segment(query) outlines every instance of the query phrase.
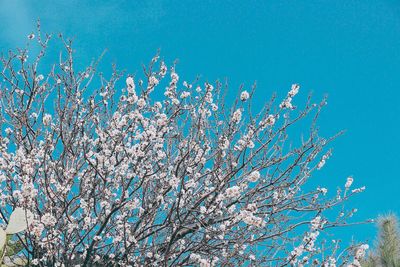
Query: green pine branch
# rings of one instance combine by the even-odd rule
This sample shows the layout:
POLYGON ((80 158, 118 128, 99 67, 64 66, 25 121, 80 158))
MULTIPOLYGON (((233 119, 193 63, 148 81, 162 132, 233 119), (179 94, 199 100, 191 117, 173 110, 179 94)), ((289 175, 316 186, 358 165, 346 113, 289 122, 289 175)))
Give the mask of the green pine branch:
POLYGON ((362 263, 362 267, 373 267, 377 266, 382 267, 400 267, 400 238, 399 225, 397 217, 392 214, 388 214, 390 215, 383 216, 378 219, 378 223, 379 231, 375 250, 369 253, 368 258, 362 263))

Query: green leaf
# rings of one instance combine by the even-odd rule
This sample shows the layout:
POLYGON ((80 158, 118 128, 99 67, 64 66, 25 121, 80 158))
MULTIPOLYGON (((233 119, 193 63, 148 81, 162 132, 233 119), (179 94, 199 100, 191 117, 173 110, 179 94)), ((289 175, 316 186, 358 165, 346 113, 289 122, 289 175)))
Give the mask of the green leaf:
POLYGON ((6 256, 13 256, 18 254, 24 247, 20 241, 16 241, 18 242, 12 243, 13 244, 8 243, 7 246, 6 256))

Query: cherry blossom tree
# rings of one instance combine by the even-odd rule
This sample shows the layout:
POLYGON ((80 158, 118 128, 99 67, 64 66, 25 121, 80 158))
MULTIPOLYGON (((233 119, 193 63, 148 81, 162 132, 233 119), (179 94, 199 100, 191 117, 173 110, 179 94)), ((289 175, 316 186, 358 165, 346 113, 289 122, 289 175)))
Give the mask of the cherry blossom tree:
POLYGON ((101 74, 97 61, 79 70, 75 61, 72 42, 59 35, 63 48, 58 61, 52 65, 44 64, 51 36, 41 34, 38 27, 38 33, 29 35, 27 47, 1 55, 0 112, 1 130, 0 151, 0 226, 5 229, 12 211, 17 208, 26 225, 23 232, 4 234, 7 238, 1 251, 8 261, 40 266, 268 266, 306 265, 333 266, 352 262, 352 253, 357 246, 339 251, 339 243, 323 236, 328 229, 347 225, 354 211, 345 209, 342 203, 365 188, 352 189, 353 178, 349 177, 342 187, 333 192, 307 184, 314 172, 322 168, 331 155, 330 144, 339 134, 326 138, 319 136, 316 122, 326 100, 315 103, 310 96, 296 107, 296 99, 300 86, 294 83, 283 100, 274 96, 261 107, 252 106, 255 87, 241 88, 235 101, 229 104, 225 94, 233 92, 224 83, 201 81, 198 77, 192 82, 181 80, 176 63, 168 65, 157 54, 138 76, 114 69, 110 75, 101 74), (310 121, 309 127, 301 127, 301 137, 295 130, 300 121, 310 121), (34 44, 41 48, 37 56, 28 57, 34 44))

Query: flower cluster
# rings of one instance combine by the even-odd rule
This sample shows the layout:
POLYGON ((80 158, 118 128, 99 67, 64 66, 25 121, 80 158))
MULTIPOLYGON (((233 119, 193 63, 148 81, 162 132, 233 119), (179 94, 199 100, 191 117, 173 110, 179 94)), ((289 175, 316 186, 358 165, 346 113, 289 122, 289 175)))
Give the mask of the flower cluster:
POLYGON ((260 174, 259 171, 254 171, 248 175, 247 180, 251 182, 255 182, 260 178, 260 174))
POLYGON ((237 109, 233 114, 231 120, 234 123, 238 124, 241 120, 242 116, 242 112, 241 109, 237 109))
POLYGON ((287 96, 280 105, 280 108, 283 109, 287 108, 288 109, 292 109, 294 108, 292 104, 292 98, 297 94, 298 94, 300 86, 298 84, 294 84, 291 86, 291 90, 289 91, 287 96))
POLYGON ((362 260, 364 260, 366 255, 366 251, 369 249, 369 245, 367 244, 363 244, 359 246, 356 249, 354 257, 353 262, 352 261, 350 265, 349 263, 349 267, 359 267, 363 266, 361 264, 362 260))
POLYGON ((245 100, 249 99, 250 96, 248 92, 247 91, 243 91, 240 96, 241 101, 247 101, 245 100))

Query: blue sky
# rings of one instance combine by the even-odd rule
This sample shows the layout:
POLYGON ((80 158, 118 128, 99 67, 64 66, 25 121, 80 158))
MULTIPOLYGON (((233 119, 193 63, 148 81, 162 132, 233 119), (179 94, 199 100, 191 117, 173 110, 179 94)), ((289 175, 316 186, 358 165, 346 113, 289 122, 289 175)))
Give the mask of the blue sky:
MULTIPOLYGON (((42 32, 61 33, 74 38, 77 55, 82 63, 88 63, 107 47, 108 51, 104 61, 115 64, 131 73, 139 72, 142 64, 148 62, 158 49, 166 60, 179 59, 178 72, 190 81, 199 73, 205 80, 228 79, 233 93, 242 82, 247 87, 257 80, 258 88, 256 104, 260 105, 276 92, 283 97, 292 83, 300 83, 303 95, 313 90, 316 99, 328 94, 328 105, 321 117, 320 124, 322 135, 331 135, 342 129, 348 131, 333 144, 334 152, 325 169, 316 176, 320 183, 334 189, 336 185, 343 185, 347 176, 354 175, 356 186, 365 185, 368 189, 349 204, 359 209, 356 219, 367 219, 389 211, 400 213, 400 201, 398 195, 400 187, 399 162, 400 138, 398 133, 400 109, 397 98, 400 82, 400 1, 342 0, 291 1, 287 0, 247 1, 82 1, 12 1, 0 0, 0 48, 2 52, 26 43, 26 35, 34 30, 36 19, 41 18, 42 32)), ((375 232, 374 225, 354 227, 347 235, 356 233, 355 238, 359 240, 370 238, 375 232)))

